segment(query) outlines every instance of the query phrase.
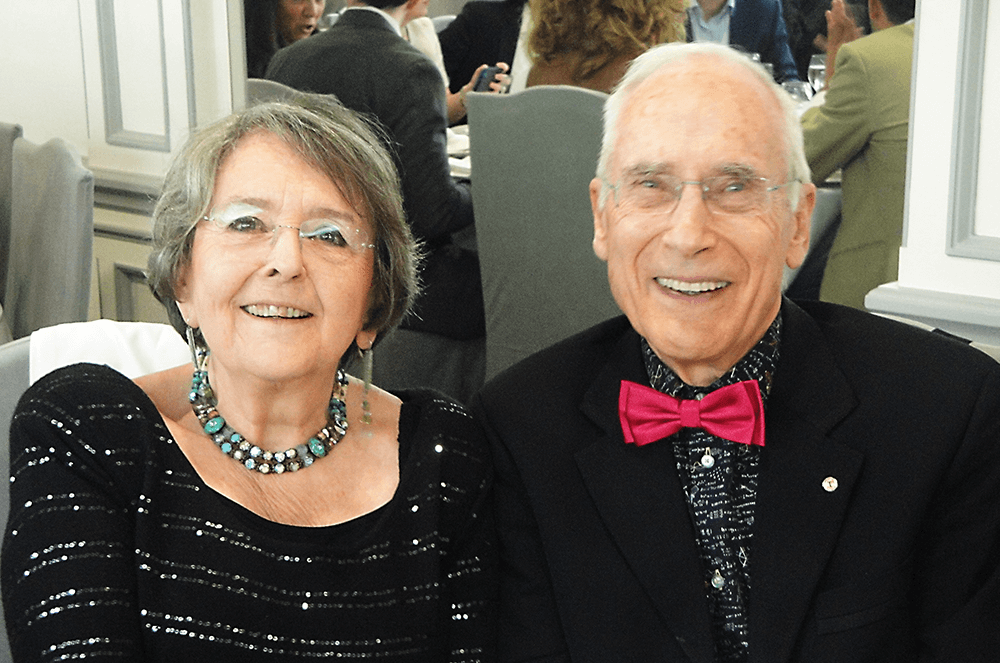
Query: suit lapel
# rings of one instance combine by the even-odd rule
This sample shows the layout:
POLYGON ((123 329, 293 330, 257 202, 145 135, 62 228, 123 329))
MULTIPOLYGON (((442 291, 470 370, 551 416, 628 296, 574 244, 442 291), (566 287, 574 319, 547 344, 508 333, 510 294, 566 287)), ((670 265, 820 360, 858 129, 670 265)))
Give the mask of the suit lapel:
POLYGON ((749 614, 752 660, 781 661, 788 660, 836 541, 863 459, 862 453, 829 439, 830 431, 854 408, 856 401, 847 381, 834 360, 817 325, 800 308, 785 301, 781 355, 766 413, 766 445, 761 457, 753 541, 749 614))
POLYGON ((582 411, 605 432, 591 444, 577 453, 576 460, 584 481, 600 515, 623 556, 683 649, 695 663, 712 663, 714 652, 699 558, 687 504, 676 470, 670 444, 654 444, 639 448, 624 443, 617 411, 618 395, 622 378, 645 384, 648 380, 641 359, 637 335, 630 329, 614 347, 604 368, 598 375, 581 404, 582 411))

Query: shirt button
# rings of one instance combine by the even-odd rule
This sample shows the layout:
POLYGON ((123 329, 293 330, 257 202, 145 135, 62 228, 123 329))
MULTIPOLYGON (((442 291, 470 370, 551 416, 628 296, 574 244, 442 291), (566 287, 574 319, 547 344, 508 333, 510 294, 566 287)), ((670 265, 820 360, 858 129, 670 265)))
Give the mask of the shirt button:
POLYGON ((830 476, 823 480, 822 485, 824 489, 828 492, 832 492, 836 491, 839 486, 838 480, 834 477, 830 476))

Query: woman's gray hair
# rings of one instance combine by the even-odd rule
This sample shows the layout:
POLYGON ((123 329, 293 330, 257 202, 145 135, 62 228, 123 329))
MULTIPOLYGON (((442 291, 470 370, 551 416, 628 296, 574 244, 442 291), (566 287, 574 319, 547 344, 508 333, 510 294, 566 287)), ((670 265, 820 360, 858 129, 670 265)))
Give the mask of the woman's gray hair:
MULTIPOLYGON (((802 129, 796 106, 790 95, 780 87, 762 65, 750 59, 747 55, 727 46, 713 43, 671 43, 655 46, 633 60, 629 66, 626 73, 604 105, 604 132, 596 175, 604 182, 598 203, 603 206, 608 196, 610 179, 610 166, 617 138, 618 123, 621 112, 631 93, 637 86, 669 64, 678 64, 697 56, 714 56, 743 68, 749 76, 755 76, 775 95, 783 116, 783 136, 787 153, 786 158, 789 181, 798 182, 787 187, 792 212, 797 206, 801 187, 799 183, 806 183, 811 180, 810 171, 805 154, 802 129)), ((670 131, 671 127, 664 127, 663 131, 670 131)))
POLYGON ((405 220, 399 176, 387 150, 385 133, 375 125, 329 96, 302 93, 288 100, 254 105, 195 132, 176 156, 164 180, 162 191, 153 213, 152 251, 149 257, 147 278, 154 295, 165 305, 171 324, 184 336, 186 327, 175 300, 175 287, 181 270, 190 260, 196 223, 209 212, 218 170, 228 155, 249 135, 267 133, 279 137, 306 162, 327 176, 357 213, 371 225, 374 237, 374 266, 364 329, 376 331, 379 337, 394 327, 411 308, 419 288, 417 278, 419 249, 405 220))

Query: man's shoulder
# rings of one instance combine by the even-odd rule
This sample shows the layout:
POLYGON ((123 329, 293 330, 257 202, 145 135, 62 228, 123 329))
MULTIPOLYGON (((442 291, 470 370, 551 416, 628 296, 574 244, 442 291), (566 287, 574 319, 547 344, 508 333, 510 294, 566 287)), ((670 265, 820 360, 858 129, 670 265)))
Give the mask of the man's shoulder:
POLYGON ((768 18, 774 15, 779 11, 780 5, 780 0, 736 0, 734 12, 749 17, 753 17, 753 19, 759 21, 764 18, 768 18))
POLYGON ((789 310, 790 316, 786 315, 788 333, 796 335, 796 341, 823 345, 851 381, 870 379, 874 374, 895 382, 908 378, 917 379, 922 374, 930 378, 959 380, 963 376, 983 375, 997 369, 997 361, 960 339, 939 333, 934 333, 918 326, 838 305, 819 302, 797 302, 798 312, 789 310))
POLYGON ((866 59, 883 59, 888 53, 903 52, 912 52, 914 40, 914 27, 912 23, 906 23, 877 31, 843 45, 840 50, 847 54, 851 54, 866 59))

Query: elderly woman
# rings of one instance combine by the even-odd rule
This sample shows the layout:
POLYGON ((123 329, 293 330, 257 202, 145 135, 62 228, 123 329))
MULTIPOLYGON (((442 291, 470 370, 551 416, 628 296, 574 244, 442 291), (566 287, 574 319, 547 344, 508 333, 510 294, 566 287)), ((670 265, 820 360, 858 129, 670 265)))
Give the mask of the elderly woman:
POLYGON ((462 407, 429 391, 389 394, 343 372, 351 357, 364 353, 406 313, 415 293, 415 247, 404 220, 396 172, 378 139, 360 117, 323 97, 304 95, 294 103, 255 106, 196 133, 171 167, 154 214, 154 242, 149 271, 150 284, 193 349, 194 363, 131 381, 107 367, 80 364, 52 373, 34 385, 21 400, 12 429, 12 508, 2 558, 3 599, 15 660, 112 659, 119 661, 278 660, 332 658, 375 658, 394 661, 470 661, 490 659, 494 569, 489 517, 484 508, 490 466, 479 433, 462 407))
POLYGON ((610 92, 621 78, 630 61, 652 46, 663 42, 684 41, 684 15, 685 0, 528 0, 533 23, 529 39, 529 48, 533 63, 527 77, 526 86, 563 84, 610 92))

